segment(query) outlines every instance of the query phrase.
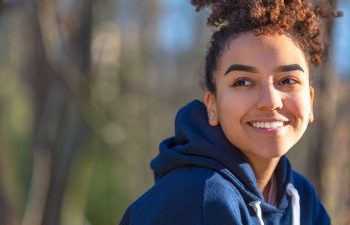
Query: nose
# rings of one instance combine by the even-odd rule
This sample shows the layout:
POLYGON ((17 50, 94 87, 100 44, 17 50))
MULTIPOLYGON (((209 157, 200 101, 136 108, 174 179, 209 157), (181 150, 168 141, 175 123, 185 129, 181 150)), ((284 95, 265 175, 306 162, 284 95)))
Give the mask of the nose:
POLYGON ((267 84, 263 86, 262 86, 257 104, 257 109, 264 111, 268 111, 280 109, 283 107, 282 94, 275 86, 274 84, 267 84))

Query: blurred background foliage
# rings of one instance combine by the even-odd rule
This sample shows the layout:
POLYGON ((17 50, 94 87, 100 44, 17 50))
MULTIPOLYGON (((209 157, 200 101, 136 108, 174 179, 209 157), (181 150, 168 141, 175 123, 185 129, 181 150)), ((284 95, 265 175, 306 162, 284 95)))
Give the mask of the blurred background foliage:
MULTIPOLYGON (((178 108, 193 98, 201 98, 200 79, 203 70, 204 56, 211 31, 206 25, 206 13, 196 14, 187 0, 3 0, 0 5, 0 224, 13 225, 86 225, 117 224, 128 205, 154 183, 148 163, 158 151, 158 143, 164 138, 172 135, 174 117, 178 108)), ((349 170, 350 120, 350 16, 350 0, 329 1, 325 0, 321 4, 330 4, 344 11, 344 16, 326 25, 328 33, 332 36, 329 53, 331 57, 318 72, 316 104, 316 120, 300 143, 290 153, 293 165, 312 180, 336 224, 350 224, 349 170)))

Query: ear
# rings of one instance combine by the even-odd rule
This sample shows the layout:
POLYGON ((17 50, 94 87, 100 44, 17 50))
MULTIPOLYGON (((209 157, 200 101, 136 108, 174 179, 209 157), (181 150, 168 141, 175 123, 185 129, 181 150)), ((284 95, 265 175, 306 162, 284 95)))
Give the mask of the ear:
POLYGON ((218 126, 219 124, 219 122, 217 114, 216 99, 215 95, 209 91, 206 91, 204 94, 204 102, 206 106, 209 120, 209 124, 212 126, 218 126))
POLYGON ((309 123, 312 123, 314 120, 313 107, 314 109, 314 89, 311 85, 310 87, 310 112, 309 119, 309 123))

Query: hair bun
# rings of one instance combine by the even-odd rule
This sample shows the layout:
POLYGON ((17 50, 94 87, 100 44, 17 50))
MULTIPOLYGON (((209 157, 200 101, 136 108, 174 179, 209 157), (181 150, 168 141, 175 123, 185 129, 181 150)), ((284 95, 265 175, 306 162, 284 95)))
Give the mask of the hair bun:
MULTIPOLYGON (((289 14, 297 14, 296 11, 312 10, 312 0, 191 0, 191 4, 196 7, 196 11, 200 11, 204 8, 211 8, 212 11, 208 18, 208 25, 217 27, 226 22, 231 22, 235 23, 235 21, 242 20, 248 21, 251 23, 265 24, 266 23, 273 23, 280 19, 286 11, 287 8, 289 14)), ((335 17, 343 15, 338 11, 333 11, 326 7, 323 7, 318 10, 318 14, 322 17, 335 17)))
MULTIPOLYGON (((268 19, 272 21, 277 20, 281 12, 285 7, 285 1, 281 0, 191 0, 192 5, 196 6, 196 10, 199 11, 206 7, 212 7, 212 12, 208 18, 208 25, 215 26, 219 26, 223 23, 228 21, 233 22, 241 20, 249 20, 253 23, 261 23, 261 22, 265 23, 268 19)), ((301 5, 301 0, 291 0, 288 2, 293 2, 296 7, 301 5)))
POLYGON ((267 23, 274 23, 282 17, 286 12, 286 8, 289 14, 298 14, 297 11, 301 11, 310 10, 314 12, 315 8, 316 8, 316 13, 321 17, 337 17, 342 16, 342 11, 334 11, 329 4, 324 4, 320 7, 312 7, 312 0, 191 0, 191 4, 195 6, 197 12, 207 7, 212 9, 212 11, 208 18, 208 25, 217 27, 226 22, 231 22, 235 23, 235 21, 242 20, 250 21, 252 23, 264 24, 267 23))
POLYGON ((209 15, 208 20, 208 25, 213 26, 220 26, 223 22, 227 21, 232 13, 233 12, 238 9, 245 5, 246 8, 246 6, 248 1, 226 0, 191 0, 192 5, 196 6, 196 11, 199 11, 206 7, 210 8, 211 6, 213 12, 209 15))

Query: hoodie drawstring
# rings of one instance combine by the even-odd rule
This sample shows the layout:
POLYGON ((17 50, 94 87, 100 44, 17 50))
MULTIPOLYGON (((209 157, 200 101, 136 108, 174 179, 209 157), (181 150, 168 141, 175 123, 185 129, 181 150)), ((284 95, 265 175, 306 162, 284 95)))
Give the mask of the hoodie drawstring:
POLYGON ((253 208, 257 215, 259 221, 259 225, 264 225, 264 222, 262 218, 262 214, 261 205, 260 207, 261 202, 259 201, 253 201, 248 204, 253 208))
POLYGON ((287 194, 291 196, 292 208, 292 213, 293 217, 292 221, 292 225, 300 225, 300 199, 299 194, 297 190, 294 186, 293 184, 289 183, 287 186, 287 194))
MULTIPOLYGON (((291 195, 292 211, 292 225, 300 225, 300 199, 299 194, 297 190, 294 186, 293 184, 289 183, 287 186, 287 192, 290 197, 291 195)), ((253 201, 248 204, 254 209, 259 221, 259 225, 264 225, 264 222, 262 218, 262 214, 261 205, 260 207, 261 202, 259 201, 253 201)))

